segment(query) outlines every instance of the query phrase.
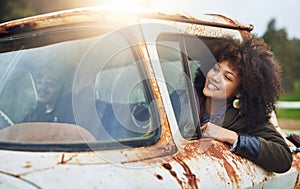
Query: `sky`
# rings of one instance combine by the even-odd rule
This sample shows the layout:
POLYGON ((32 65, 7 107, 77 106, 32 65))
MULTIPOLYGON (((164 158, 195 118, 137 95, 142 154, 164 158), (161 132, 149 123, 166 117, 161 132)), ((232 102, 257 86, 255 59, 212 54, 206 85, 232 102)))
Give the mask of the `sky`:
POLYGON ((296 38, 300 39, 300 0, 286 0, 282 1, 278 0, 211 0, 156 0, 152 5, 161 9, 164 9, 172 11, 178 11, 197 16, 197 15, 207 13, 214 13, 221 14, 230 18, 235 19, 241 22, 246 24, 250 24, 254 25, 254 29, 252 33, 262 36, 267 29, 267 25, 272 18, 276 18, 276 23, 275 25, 276 29, 280 29, 285 28, 290 39, 296 38))

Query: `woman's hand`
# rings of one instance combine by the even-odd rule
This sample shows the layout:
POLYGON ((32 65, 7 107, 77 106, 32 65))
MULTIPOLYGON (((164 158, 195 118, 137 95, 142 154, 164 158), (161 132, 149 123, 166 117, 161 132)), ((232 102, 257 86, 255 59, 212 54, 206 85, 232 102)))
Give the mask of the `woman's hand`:
POLYGON ((202 135, 204 137, 208 137, 213 138, 221 142, 226 142, 232 145, 234 144, 234 143, 238 138, 238 134, 234 131, 229 130, 216 125, 212 123, 209 122, 207 123, 201 127, 202 135))

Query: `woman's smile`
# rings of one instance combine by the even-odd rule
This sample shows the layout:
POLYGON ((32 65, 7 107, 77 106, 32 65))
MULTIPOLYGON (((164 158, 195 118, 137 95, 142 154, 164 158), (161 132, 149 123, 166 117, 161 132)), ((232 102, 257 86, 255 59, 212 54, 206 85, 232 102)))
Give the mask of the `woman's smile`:
POLYGON ((211 90, 215 90, 219 91, 220 89, 220 87, 218 85, 211 81, 208 81, 208 88, 211 90))

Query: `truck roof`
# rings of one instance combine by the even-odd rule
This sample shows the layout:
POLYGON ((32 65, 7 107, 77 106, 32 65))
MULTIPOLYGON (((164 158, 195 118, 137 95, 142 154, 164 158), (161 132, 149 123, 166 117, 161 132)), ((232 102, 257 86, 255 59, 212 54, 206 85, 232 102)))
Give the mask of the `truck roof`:
POLYGON ((195 24, 240 30, 253 31, 253 25, 249 24, 244 24, 224 16, 216 14, 205 14, 198 16, 193 16, 182 13, 159 12, 150 9, 134 8, 130 10, 127 9, 123 10, 113 7, 86 7, 84 8, 80 8, 60 11, 28 17, 6 22, 0 24, 0 37, 7 37, 16 34, 42 29, 72 25, 84 25, 102 22, 111 22, 112 26, 115 24, 122 27, 130 25, 135 23, 136 25, 138 19, 146 18, 153 19, 174 21, 195 24), (115 20, 119 20, 118 24, 115 20))

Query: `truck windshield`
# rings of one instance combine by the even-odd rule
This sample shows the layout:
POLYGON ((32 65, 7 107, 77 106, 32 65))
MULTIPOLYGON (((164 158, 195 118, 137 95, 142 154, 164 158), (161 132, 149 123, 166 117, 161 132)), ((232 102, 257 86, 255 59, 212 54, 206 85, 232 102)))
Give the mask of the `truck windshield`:
POLYGON ((29 150, 36 150, 31 146, 37 146, 37 150, 53 150, 57 149, 73 151, 81 150, 90 146, 85 143, 91 143, 101 149, 119 148, 148 145, 155 142, 159 137, 159 130, 160 124, 155 103, 136 48, 129 43, 128 35, 115 32, 105 36, 97 36, 52 44, 40 47, 1 53, 0 62, 1 81, 0 86, 0 134, 1 148, 20 149, 21 145, 26 145, 29 150))

